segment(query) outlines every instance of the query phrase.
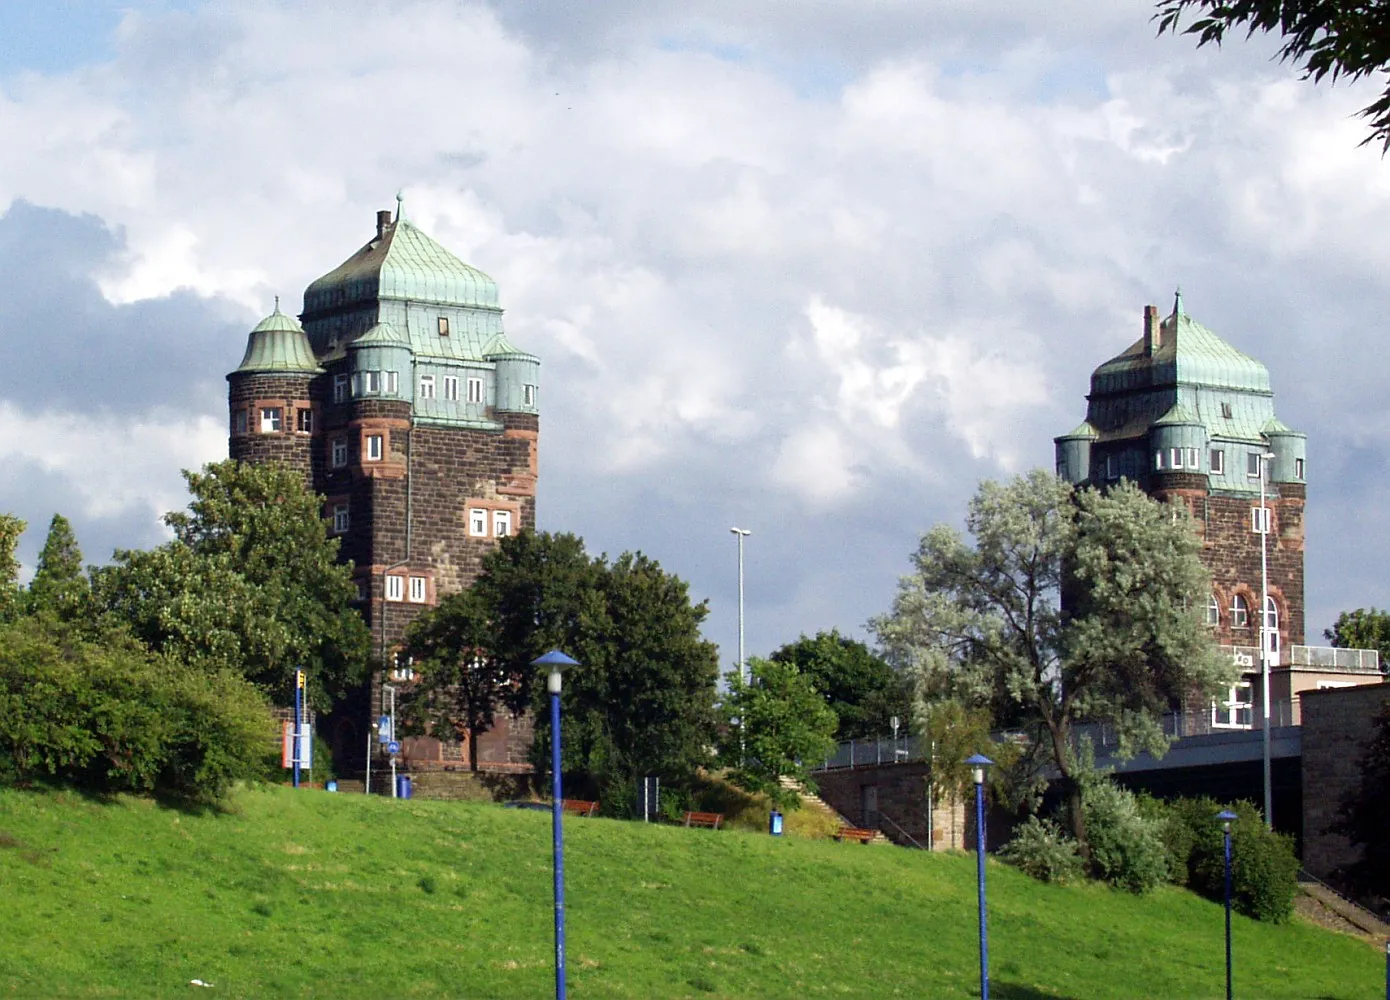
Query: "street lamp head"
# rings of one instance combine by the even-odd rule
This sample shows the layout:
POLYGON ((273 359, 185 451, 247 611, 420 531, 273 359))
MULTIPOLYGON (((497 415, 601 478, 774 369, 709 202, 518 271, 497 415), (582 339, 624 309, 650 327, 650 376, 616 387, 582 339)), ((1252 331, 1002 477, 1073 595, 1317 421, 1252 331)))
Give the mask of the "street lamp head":
POLYGON ((982 785, 984 782, 985 769, 995 763, 992 760, 981 754, 976 753, 963 762, 971 766, 973 770, 973 777, 975 785, 982 785))
POLYGON ((1232 822, 1238 819, 1238 815, 1229 810, 1223 810, 1216 814, 1215 818, 1222 823, 1223 830, 1229 834, 1232 822))
POLYGON ((558 695, 561 691, 562 680, 561 676, 562 668, 580 665, 577 661, 558 650, 552 650, 532 661, 532 666, 542 666, 548 668, 547 679, 547 692, 553 695, 558 695))
POLYGON ((729 530, 736 535, 745 537, 751 535, 751 530, 747 529, 743 529, 736 527, 731 527, 729 530))

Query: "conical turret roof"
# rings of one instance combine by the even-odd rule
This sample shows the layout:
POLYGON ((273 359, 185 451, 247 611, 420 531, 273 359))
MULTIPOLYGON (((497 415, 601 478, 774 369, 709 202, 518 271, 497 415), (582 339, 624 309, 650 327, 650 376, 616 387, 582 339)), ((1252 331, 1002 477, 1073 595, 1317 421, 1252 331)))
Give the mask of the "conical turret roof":
POLYGON ((281 312, 277 296, 275 310, 253 328, 248 337, 247 347, 241 363, 233 373, 296 373, 317 374, 323 372, 317 362, 305 332, 296 319, 281 312))

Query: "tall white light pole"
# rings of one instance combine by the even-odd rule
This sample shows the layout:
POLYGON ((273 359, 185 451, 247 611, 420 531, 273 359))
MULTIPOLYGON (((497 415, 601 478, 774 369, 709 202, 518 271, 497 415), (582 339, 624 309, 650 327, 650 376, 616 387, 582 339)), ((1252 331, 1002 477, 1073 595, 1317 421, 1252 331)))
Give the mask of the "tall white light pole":
POLYGON ((751 535, 751 530, 734 527, 729 530, 737 536, 738 562, 738 666, 740 680, 746 684, 747 680, 745 668, 744 633, 744 585, 743 546, 744 538, 751 535))
POLYGON ((1272 794, 1270 677, 1268 655, 1268 604, 1267 539, 1271 519, 1266 506, 1266 487, 1269 463, 1275 456, 1272 452, 1265 451, 1260 454, 1260 506, 1259 523, 1261 538, 1261 576, 1262 580, 1259 636, 1261 671, 1263 730, 1262 741, 1264 812, 1267 827, 1272 830, 1272 794))

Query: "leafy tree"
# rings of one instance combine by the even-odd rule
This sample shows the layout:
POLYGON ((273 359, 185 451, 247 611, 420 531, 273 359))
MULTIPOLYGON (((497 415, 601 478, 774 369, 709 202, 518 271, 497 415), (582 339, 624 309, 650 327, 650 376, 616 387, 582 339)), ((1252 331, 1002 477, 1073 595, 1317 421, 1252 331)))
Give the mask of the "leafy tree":
MULTIPOLYGON (((1303 78, 1319 82, 1325 78, 1355 80, 1385 71, 1390 61, 1390 4, 1377 0, 1353 3, 1346 0, 1157 0, 1159 33, 1196 35, 1199 47, 1211 43, 1220 44, 1230 29, 1245 28, 1247 38, 1257 33, 1278 33, 1284 41, 1278 53, 1281 61, 1291 63, 1302 70, 1303 78), (1184 27, 1181 19, 1191 12, 1196 18, 1184 27)), ((1390 150, 1390 85, 1379 97, 1360 112, 1360 116, 1370 120, 1371 134, 1364 142, 1380 141, 1384 149, 1390 150)))
POLYGON ((338 540, 328 537, 320 511, 321 499, 305 488, 299 473, 277 465, 254 465, 227 461, 206 466, 201 473, 184 472, 193 498, 188 510, 164 517, 176 536, 174 541, 150 552, 116 552, 115 564, 98 571, 93 581, 100 606, 130 624, 135 634, 156 650, 215 670, 226 667, 242 674, 275 698, 287 698, 296 668, 306 671, 310 701, 324 710, 364 678, 369 650, 369 631, 352 604, 357 594, 349 566, 336 563, 338 540))
POLYGON ((1390 898, 1390 841, 1386 840, 1390 827, 1390 703, 1383 705, 1376 718, 1374 736, 1361 763, 1359 786, 1342 806, 1340 819, 1335 828, 1363 850, 1360 860, 1352 864, 1345 874, 1368 898, 1390 898))
POLYGON ((1337 647, 1357 649, 1373 649, 1379 651, 1382 665, 1386 664, 1390 649, 1390 613, 1371 607, 1340 613, 1332 629, 1324 630, 1324 637, 1337 647))
POLYGON ((781 778, 790 778, 812 790, 816 789, 808 768, 833 748, 837 718, 809 679, 791 662, 751 658, 748 662, 750 678, 746 684, 739 676, 731 676, 723 707, 725 734, 721 746, 721 758, 731 762, 730 777, 733 783, 750 792, 765 794, 778 807, 792 809, 799 807, 800 794, 782 786, 781 778))
POLYGON ((90 587, 83 571, 82 555, 68 520, 60 514, 55 514, 51 521, 48 536, 39 556, 37 569, 28 591, 28 606, 32 612, 51 613, 64 620, 85 618, 89 609, 90 587))
POLYGON ((836 739, 840 741, 881 736, 891 732, 891 719, 897 715, 905 726, 910 719, 911 699, 907 679, 861 642, 840 635, 838 630, 817 633, 814 639, 803 635, 796 642, 785 645, 770 655, 772 660, 796 665, 801 674, 808 678, 825 699, 839 719, 836 739))
POLYGON ((988 776, 995 795, 1014 791, 1010 773, 1020 760, 1020 748, 1015 742, 995 742, 992 733, 992 716, 987 708, 968 706, 953 698, 922 700, 917 705, 918 728, 928 746, 931 787, 959 801, 973 793, 973 768, 964 761, 975 754, 983 754, 995 763, 988 776))
POLYGON ((894 663, 919 674, 919 690, 927 701, 952 698, 970 706, 989 707, 994 724, 1034 729, 1063 779, 1072 833, 1085 850, 1086 841, 1074 728, 1081 721, 1103 721, 1116 725, 1123 756, 1144 748, 1160 756, 1168 745, 1161 729, 1161 714, 1189 694, 1214 691, 1228 672, 1199 616, 1210 582, 1198 556, 1200 544, 1183 507, 1160 505, 1127 481, 1106 492, 1073 489, 1047 472, 1037 471, 1005 485, 984 482, 969 507, 966 522, 973 546, 948 526, 936 526, 923 537, 910 574, 902 579, 892 612, 871 623, 894 663))
POLYGON ((0 514, 0 623, 9 620, 17 613, 19 602, 18 575, 19 565, 15 554, 18 540, 25 530, 26 523, 22 520, 7 514, 0 514))

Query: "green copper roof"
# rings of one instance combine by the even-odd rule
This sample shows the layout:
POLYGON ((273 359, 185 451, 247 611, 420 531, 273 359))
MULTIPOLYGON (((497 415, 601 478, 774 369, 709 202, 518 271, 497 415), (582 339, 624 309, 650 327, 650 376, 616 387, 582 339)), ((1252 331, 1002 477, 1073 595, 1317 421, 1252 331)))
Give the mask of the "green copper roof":
POLYGON ((1060 436, 1055 440, 1080 439, 1095 439, 1099 437, 1099 433, 1094 426, 1087 421, 1083 421, 1079 426, 1069 433, 1060 436))
POLYGON ((1099 394, 1148 387, 1192 385, 1268 393, 1270 389, 1268 371, 1263 364, 1239 351, 1183 312, 1179 295, 1173 314, 1160 323, 1161 344, 1149 355, 1143 336, 1122 353, 1098 367, 1092 375, 1092 393, 1099 394))
POLYGON ((415 226, 398 211, 396 221, 385 225, 377 236, 336 269, 313 282, 305 291, 304 310, 306 315, 355 303, 364 303, 380 298, 500 311, 497 285, 488 275, 466 264, 415 226))
POLYGON ((538 361, 536 357, 515 347, 507 338, 505 333, 499 332, 491 339, 481 352, 481 358, 490 359, 500 357, 510 357, 538 361))
POLYGON ((281 312, 277 298, 275 311, 259 323, 250 333, 245 354, 235 373, 267 372, 302 373, 316 374, 322 371, 316 361, 307 336, 296 319, 281 312))
POLYGON ((1164 415, 1154 422, 1153 426, 1172 426, 1177 425, 1204 426, 1202 421, 1196 414, 1181 403, 1178 403, 1168 410, 1164 415))
POLYGON ((349 349, 368 347, 409 347, 410 343, 408 338, 391 323, 382 321, 376 324, 355 339, 348 345, 349 349))

